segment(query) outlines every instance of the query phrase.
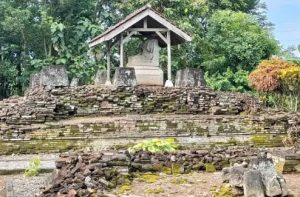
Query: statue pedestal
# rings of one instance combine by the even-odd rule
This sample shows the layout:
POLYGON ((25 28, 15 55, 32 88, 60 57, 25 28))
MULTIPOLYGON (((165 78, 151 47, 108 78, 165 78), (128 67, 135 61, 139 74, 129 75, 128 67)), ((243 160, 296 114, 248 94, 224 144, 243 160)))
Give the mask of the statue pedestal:
POLYGON ((134 66, 137 82, 138 85, 152 85, 163 86, 164 82, 163 77, 163 72, 159 67, 149 66, 134 66))

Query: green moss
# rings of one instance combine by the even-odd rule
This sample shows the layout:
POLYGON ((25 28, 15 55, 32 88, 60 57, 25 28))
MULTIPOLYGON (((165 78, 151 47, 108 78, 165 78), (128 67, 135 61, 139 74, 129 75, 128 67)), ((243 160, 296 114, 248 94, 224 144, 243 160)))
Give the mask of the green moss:
POLYGON ((122 187, 121 185, 117 191, 117 195, 119 196, 129 192, 132 190, 132 186, 130 185, 122 185, 122 187))
POLYGON ((216 169, 214 165, 209 163, 207 163, 206 165, 205 163, 205 168, 206 172, 216 172, 216 169))
POLYGON ((62 152, 74 149, 83 145, 85 142, 80 141, 68 140, 29 140, 31 141, 2 142, 0 140, 0 154, 4 155, 13 154, 33 154, 37 153, 56 152, 62 152))
POLYGON ((112 146, 112 149, 117 150, 126 150, 130 147, 134 146, 136 144, 132 143, 127 143, 129 144, 117 144, 112 146))
POLYGON ((211 190, 211 192, 213 197, 233 197, 237 196, 233 194, 232 188, 228 185, 222 185, 220 189, 216 189, 214 186, 211 190))
POLYGON ((229 144, 234 145, 238 145, 240 142, 236 139, 233 137, 232 137, 226 142, 229 144))
POLYGON ((273 147, 278 147, 283 146, 283 140, 284 136, 279 135, 273 136, 269 134, 254 134, 256 135, 252 135, 250 141, 251 143, 258 147, 262 146, 273 147))
POLYGON ((161 177, 157 174, 147 173, 143 174, 138 175, 138 179, 137 180, 148 183, 153 183, 157 182, 160 178, 161 177))
POLYGON ((224 133, 225 131, 225 129, 223 125, 221 125, 219 126, 217 131, 219 132, 217 133, 224 133))
POLYGON ((147 194, 157 194, 164 193, 164 189, 162 187, 159 187, 151 189, 149 188, 144 190, 144 193, 147 194))
POLYGON ((176 178, 172 180, 171 179, 171 183, 176 184, 187 184, 188 182, 188 180, 184 178, 176 178))
POLYGON ((170 167, 166 167, 165 165, 162 169, 162 172, 169 175, 175 175, 180 174, 181 170, 181 165, 177 164, 175 164, 170 167))

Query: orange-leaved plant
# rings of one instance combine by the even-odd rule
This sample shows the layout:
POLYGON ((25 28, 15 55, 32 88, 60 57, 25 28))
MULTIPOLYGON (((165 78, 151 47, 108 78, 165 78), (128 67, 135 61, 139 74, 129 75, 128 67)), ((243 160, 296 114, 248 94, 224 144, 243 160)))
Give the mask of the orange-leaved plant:
POLYGON ((260 92, 272 92, 280 89, 281 85, 280 78, 279 76, 282 70, 285 69, 296 66, 294 64, 290 63, 278 58, 273 58, 271 59, 262 61, 255 70, 251 73, 250 72, 249 78, 250 86, 254 88, 256 90, 260 92))

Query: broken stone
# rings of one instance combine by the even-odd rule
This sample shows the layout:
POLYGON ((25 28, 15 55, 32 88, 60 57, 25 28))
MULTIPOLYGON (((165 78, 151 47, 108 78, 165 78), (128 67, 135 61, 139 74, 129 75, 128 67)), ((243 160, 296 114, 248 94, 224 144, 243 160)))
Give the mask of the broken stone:
POLYGON ((175 86, 178 87, 205 87, 206 85, 206 83, 204 77, 203 71, 200 69, 188 68, 184 68, 186 69, 178 70, 176 75, 175 86))
POLYGON ((134 68, 122 67, 123 68, 118 68, 116 69, 114 78, 113 83, 115 87, 133 87, 137 85, 137 82, 134 68))
POLYGON ((106 83, 107 77, 107 71, 105 70, 98 70, 95 77, 95 83, 93 84, 98 85, 104 85, 106 83))
POLYGON ((40 74, 41 80, 41 84, 43 87, 50 88, 61 87, 65 87, 69 86, 69 83, 67 71, 63 65, 53 65, 43 68, 40 74))
POLYGON ((71 80, 70 87, 78 87, 79 85, 79 78, 74 78, 71 80))
POLYGON ((246 197, 265 197, 264 191, 264 187, 261 179, 261 175, 259 171, 255 170, 250 170, 244 173, 244 175, 243 179, 244 179, 243 183, 244 195, 246 197))

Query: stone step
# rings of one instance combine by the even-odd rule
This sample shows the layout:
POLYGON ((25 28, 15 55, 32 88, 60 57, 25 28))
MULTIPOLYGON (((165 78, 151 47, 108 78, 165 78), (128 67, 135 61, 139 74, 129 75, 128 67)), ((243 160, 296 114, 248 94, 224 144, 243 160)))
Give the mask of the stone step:
POLYGON ((39 158, 41 161, 41 166, 40 171, 41 173, 48 172, 52 172, 55 167, 55 161, 58 157, 58 155, 56 154, 45 154, 43 155, 26 155, 6 156, 0 156, 0 175, 8 175, 15 174, 24 173, 25 169, 29 166, 30 160, 34 159, 35 158, 39 158))

